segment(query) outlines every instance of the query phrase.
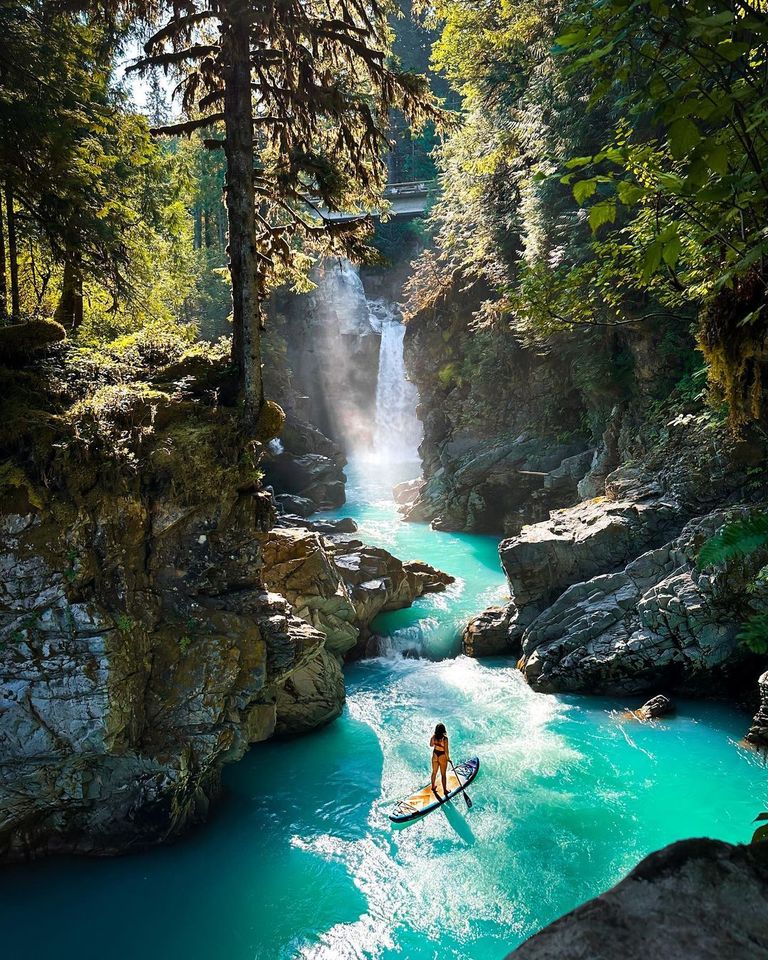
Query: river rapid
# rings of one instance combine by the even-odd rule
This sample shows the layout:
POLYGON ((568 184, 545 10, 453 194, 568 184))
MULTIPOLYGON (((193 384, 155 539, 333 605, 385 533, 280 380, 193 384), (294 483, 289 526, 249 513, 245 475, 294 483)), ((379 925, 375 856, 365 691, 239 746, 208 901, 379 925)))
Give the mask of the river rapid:
POLYGON ((506 594, 493 537, 441 533, 399 521, 390 492, 393 481, 415 475, 415 464, 392 473, 371 461, 351 466, 348 503, 335 514, 356 517, 362 539, 385 546, 404 559, 423 559, 458 577, 446 593, 423 598, 410 610, 384 614, 375 625, 387 638, 388 655, 349 666, 346 671, 348 699, 342 718, 307 738, 259 745, 225 774, 226 793, 208 824, 177 844, 138 855, 102 860, 61 859, 8 868, 0 876, 0 922, 5 955, 16 960, 85 960, 155 958, 198 960, 496 960, 548 922, 616 882, 644 855, 675 839, 698 835, 745 842, 754 816, 768 801, 764 766, 756 754, 737 745, 749 718, 723 705, 680 701, 676 717, 649 725, 625 719, 622 701, 541 695, 529 690, 509 660, 476 661, 457 655, 459 631, 468 617, 506 594), (430 732, 439 719, 447 724, 455 759, 478 753, 483 765, 471 789, 472 811, 459 798, 418 822, 395 828, 386 817, 391 802, 428 779, 430 732))

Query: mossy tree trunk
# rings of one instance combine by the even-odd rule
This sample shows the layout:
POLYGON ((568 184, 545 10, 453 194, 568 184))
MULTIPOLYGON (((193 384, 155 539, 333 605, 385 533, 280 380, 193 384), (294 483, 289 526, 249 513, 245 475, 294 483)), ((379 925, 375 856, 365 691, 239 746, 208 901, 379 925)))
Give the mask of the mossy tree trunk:
POLYGON ((2 204, 0 204, 0 323, 4 323, 7 319, 7 297, 8 293, 7 286, 6 261, 5 234, 2 210, 2 204))
POLYGON ((258 254, 256 247, 252 96, 251 85, 249 5, 241 0, 230 0, 224 7, 226 14, 223 26, 222 51, 224 66, 224 114, 226 134, 225 149, 227 160, 226 189, 229 235, 228 251, 233 303, 233 359, 239 368, 244 398, 246 423, 255 424, 263 402, 263 386, 261 364, 258 254))
POLYGON ((83 292, 82 275, 76 255, 67 258, 64 268, 61 296, 55 312, 54 319, 67 329, 76 329, 81 326, 83 319, 83 292))

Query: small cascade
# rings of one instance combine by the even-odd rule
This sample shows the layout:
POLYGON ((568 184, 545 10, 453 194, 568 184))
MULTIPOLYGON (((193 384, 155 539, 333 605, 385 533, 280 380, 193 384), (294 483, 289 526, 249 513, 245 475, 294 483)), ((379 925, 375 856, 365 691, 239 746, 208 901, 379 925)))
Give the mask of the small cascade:
POLYGON ((369 301, 370 324, 381 336, 376 397, 376 421, 374 435, 374 453, 380 458, 398 462, 418 460, 418 447, 422 437, 422 427, 416 415, 418 392, 414 384, 407 380, 403 352, 405 329, 400 312, 396 305, 384 300, 369 301))

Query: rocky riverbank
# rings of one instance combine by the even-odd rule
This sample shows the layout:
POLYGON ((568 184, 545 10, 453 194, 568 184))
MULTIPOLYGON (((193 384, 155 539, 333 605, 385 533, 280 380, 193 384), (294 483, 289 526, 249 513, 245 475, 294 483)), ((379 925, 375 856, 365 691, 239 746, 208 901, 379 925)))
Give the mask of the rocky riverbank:
MULTIPOLYGON (((768 559, 765 549, 730 561, 721 569, 699 569, 697 558, 703 543, 726 524, 768 505, 765 436, 759 426, 737 429, 695 389, 697 361, 685 323, 630 325, 603 337, 599 331, 556 332, 544 343, 533 344, 497 309, 498 294, 458 273, 433 293, 423 279, 409 318, 405 344, 407 368, 421 395, 423 480, 416 486, 398 490, 404 517, 449 530, 476 530, 506 534, 499 551, 512 602, 486 611, 466 626, 463 651, 474 656, 507 654, 518 659, 526 679, 537 690, 621 695, 681 691, 702 696, 729 696, 758 707, 757 679, 768 663, 748 650, 739 638, 744 622, 768 607, 763 569, 768 559)), ((756 719, 753 731, 763 730, 764 721, 756 719)))
POLYGON ((524 527, 517 536, 503 540, 499 550, 513 600, 505 607, 488 611, 468 625, 464 640, 465 651, 476 656, 504 652, 520 659, 520 667, 533 688, 545 692, 580 692, 616 695, 679 691, 695 695, 728 697, 757 705, 756 683, 765 659, 751 653, 739 639, 745 620, 768 607, 768 593, 760 572, 768 561, 765 548, 732 559, 722 567, 701 569, 697 559, 701 546, 727 524, 766 507, 761 437, 736 439, 725 429, 692 417, 670 422, 666 436, 652 456, 632 467, 622 467, 607 475, 604 495, 552 513, 548 520, 524 527))
MULTIPOLYGON (((178 364, 157 371, 151 384, 110 374, 87 395, 72 395, 64 361, 49 361, 38 370, 5 377, 4 424, 17 424, 0 435, 2 502, 0 531, 0 858, 12 860, 50 852, 113 853, 169 839, 204 817, 218 792, 222 765, 239 759, 250 746, 274 735, 304 733, 338 716, 345 698, 341 662, 364 639, 377 612, 408 605, 424 591, 444 588, 447 578, 423 564, 404 564, 386 552, 340 534, 327 537, 303 528, 276 527, 275 499, 264 485, 259 465, 266 446, 283 425, 279 409, 268 405, 258 441, 243 437, 233 411, 222 402, 216 365, 200 359, 196 366, 210 367, 204 389, 198 376, 180 378, 178 364)), ((309 427, 300 434, 320 443, 309 427)))

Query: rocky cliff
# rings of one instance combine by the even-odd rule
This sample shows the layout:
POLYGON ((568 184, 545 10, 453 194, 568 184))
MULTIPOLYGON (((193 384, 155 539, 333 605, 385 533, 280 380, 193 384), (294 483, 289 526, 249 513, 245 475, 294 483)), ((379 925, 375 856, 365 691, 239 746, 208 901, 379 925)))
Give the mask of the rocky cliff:
MULTIPOLYGON (((417 491, 402 491, 404 516, 442 528, 506 533, 499 550, 512 601, 476 617, 464 630, 464 651, 475 656, 506 654, 518 658, 526 678, 536 690, 622 694, 680 690, 710 696, 734 696, 757 707, 757 678, 766 665, 738 640, 745 620, 767 608, 768 595, 761 572, 768 558, 764 551, 732 560, 723 570, 699 569, 696 558, 703 543, 726 524, 768 503, 765 436, 759 427, 735 433, 718 410, 708 407, 701 391, 690 339, 684 327, 627 326, 627 330, 559 332, 536 346, 496 310, 496 294, 456 274, 430 301, 420 289, 420 307, 411 312, 406 339, 406 365, 421 394, 423 480, 417 491)), ((765 722, 756 717, 752 738, 759 741, 765 722)))
POLYGON ((333 258, 321 262, 312 273, 313 291, 302 294, 282 294, 275 298, 270 310, 271 339, 267 354, 271 365, 277 360, 285 369, 288 388, 269 392, 302 419, 310 422, 346 453, 370 446, 376 417, 376 388, 380 337, 371 324, 366 294, 357 268, 342 258, 333 258))
MULTIPOLYGON (((745 620, 768 607, 768 592, 760 572, 768 561, 765 548, 732 559, 721 568, 701 568, 697 558, 702 545, 726 524, 765 507, 764 442, 759 432, 737 439, 726 429, 703 418, 679 417, 669 423, 654 452, 636 465, 618 468, 606 477, 604 495, 552 513, 549 519, 523 528, 517 536, 501 541, 499 552, 513 599, 506 607, 489 611, 468 626, 464 641, 465 650, 476 655, 505 652, 519 658, 522 671, 533 688, 544 692, 573 691, 618 695, 677 690, 704 696, 734 696, 741 702, 756 701, 756 681, 765 659, 750 653, 739 638, 745 620)), ((758 742, 761 727, 757 720, 753 740, 758 742)))
POLYGON ((546 519, 551 511, 602 493, 606 474, 643 449, 638 432, 650 406, 666 396, 690 357, 690 340, 684 328, 646 326, 632 333, 601 328, 551 336, 546 345, 527 343, 496 308, 494 291, 456 272, 450 284, 429 300, 421 289, 418 305, 410 307, 405 347, 406 367, 421 396, 419 414, 425 427, 421 453, 425 478, 416 502, 404 512, 409 519, 430 521, 440 529, 516 534, 525 524, 546 519))
POLYGON ((274 500, 262 483, 259 460, 281 417, 274 415, 260 422, 261 440, 249 440, 240 432, 235 411, 222 402, 221 365, 200 357, 159 368, 151 382, 130 380, 127 370, 101 370, 86 391, 70 356, 22 374, 1 374, 4 397, 0 434, 0 802, 0 858, 13 859, 48 852, 112 853, 165 840, 204 816, 218 790, 221 768, 275 733, 303 733, 339 715, 344 697, 341 658, 355 647, 378 611, 408 604, 425 589, 441 589, 444 579, 429 567, 405 565, 387 553, 346 537, 328 537, 302 529, 274 529, 274 500))

